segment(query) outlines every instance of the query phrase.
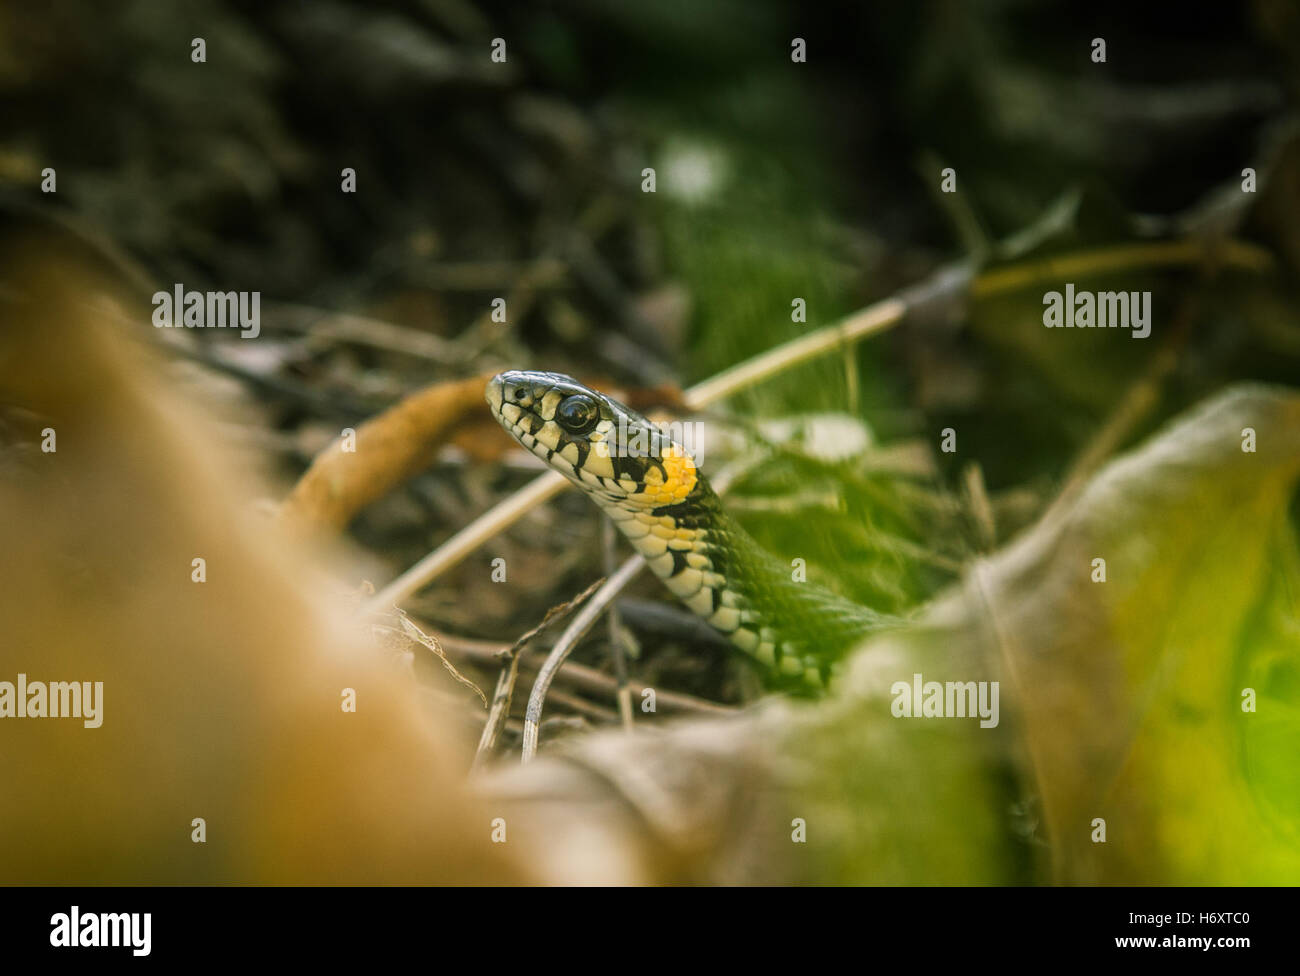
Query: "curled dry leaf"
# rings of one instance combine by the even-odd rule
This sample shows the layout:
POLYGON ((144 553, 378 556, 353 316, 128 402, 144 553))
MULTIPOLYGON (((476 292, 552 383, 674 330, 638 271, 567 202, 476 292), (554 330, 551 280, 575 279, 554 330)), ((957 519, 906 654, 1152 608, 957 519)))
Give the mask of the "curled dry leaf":
MULTIPOLYGON (((361 509, 390 491, 427 465, 435 452, 465 420, 480 411, 487 413, 482 394, 491 373, 467 379, 433 385, 407 398, 355 430, 356 451, 343 451, 341 437, 319 454, 291 492, 281 511, 282 521, 293 531, 309 534, 317 530, 341 530, 361 509)), ((503 439, 499 430, 489 430, 486 425, 473 425, 476 431, 482 428, 482 436, 503 439)))

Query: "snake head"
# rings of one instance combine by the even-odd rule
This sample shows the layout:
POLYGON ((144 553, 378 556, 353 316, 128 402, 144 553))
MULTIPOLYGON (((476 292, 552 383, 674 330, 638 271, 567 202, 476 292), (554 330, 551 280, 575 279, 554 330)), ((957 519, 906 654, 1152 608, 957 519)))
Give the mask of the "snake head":
POLYGON ((692 455, 676 440, 636 411, 564 374, 536 371, 507 371, 489 380, 485 395, 496 419, 521 445, 582 488, 599 503, 626 508, 654 509, 684 501, 700 482, 692 455))

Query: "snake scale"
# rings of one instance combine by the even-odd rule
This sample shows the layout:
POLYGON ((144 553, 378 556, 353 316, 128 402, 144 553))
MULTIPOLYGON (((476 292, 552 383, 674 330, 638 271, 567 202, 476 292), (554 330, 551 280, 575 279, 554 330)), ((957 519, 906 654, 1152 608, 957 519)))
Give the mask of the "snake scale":
POLYGON ((839 659, 863 636, 881 628, 889 619, 812 583, 794 581, 790 567, 765 550, 729 515, 687 451, 639 413, 565 375, 538 371, 507 371, 489 381, 485 396, 497 420, 520 444, 570 480, 599 505, 667 587, 686 606, 767 668, 774 682, 815 689, 828 683, 839 659))

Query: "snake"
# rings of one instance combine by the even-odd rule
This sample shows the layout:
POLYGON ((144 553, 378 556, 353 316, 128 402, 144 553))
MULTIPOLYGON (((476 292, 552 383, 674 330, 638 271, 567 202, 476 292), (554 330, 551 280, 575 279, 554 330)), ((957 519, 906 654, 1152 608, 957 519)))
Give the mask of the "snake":
POLYGON ((827 688, 846 653, 865 637, 892 623, 890 618, 806 579, 755 541, 728 512, 685 446, 642 414, 562 373, 513 369, 496 375, 487 384, 485 396, 495 420, 523 447, 582 490, 604 512, 676 598, 759 664, 774 684, 814 692, 827 688))

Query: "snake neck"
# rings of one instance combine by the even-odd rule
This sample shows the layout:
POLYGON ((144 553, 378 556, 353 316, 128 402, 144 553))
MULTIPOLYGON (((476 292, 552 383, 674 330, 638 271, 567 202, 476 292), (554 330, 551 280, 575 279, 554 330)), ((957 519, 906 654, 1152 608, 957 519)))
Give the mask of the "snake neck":
POLYGON ((724 510, 720 500, 702 476, 684 501, 657 509, 633 508, 617 502, 602 502, 602 507, 654 571, 683 604, 726 636, 734 645, 778 673, 814 686, 826 683, 835 662, 861 638, 884 624, 886 618, 825 588, 799 580, 800 575, 763 548, 724 510))

